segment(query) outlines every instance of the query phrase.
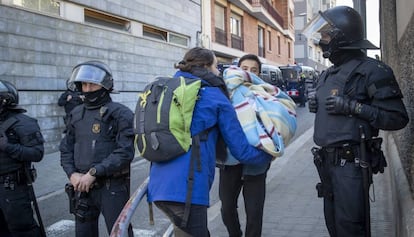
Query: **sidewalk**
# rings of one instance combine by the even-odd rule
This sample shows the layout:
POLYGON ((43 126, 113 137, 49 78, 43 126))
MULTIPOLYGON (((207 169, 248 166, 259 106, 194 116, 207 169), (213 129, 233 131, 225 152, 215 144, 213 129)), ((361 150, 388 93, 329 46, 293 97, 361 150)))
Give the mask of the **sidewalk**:
MULTIPOLYGON (((315 186, 319 180, 310 150, 314 144, 312 139, 313 127, 305 132, 286 148, 284 155, 273 162, 268 174, 262 237, 275 237, 329 237, 324 220, 322 199, 317 198, 315 186)), ((388 167, 384 174, 374 176, 375 202, 371 202, 371 219, 372 237, 383 236, 391 237, 395 236, 395 224, 392 219, 393 207, 391 193, 390 171, 388 167)), ((60 152, 45 155, 42 162, 35 164, 40 176, 34 186, 38 199, 45 199, 51 195, 64 192, 63 180, 68 179, 60 166, 60 152), (44 183, 49 185, 35 185, 44 183)), ((209 208, 209 229, 212 237, 227 237, 228 235, 220 215, 221 202, 217 202, 209 208)), ((243 229, 245 225, 244 205, 240 197, 239 206, 239 214, 243 229)), ((371 186, 371 200, 374 196, 371 186)), ((213 197, 218 192, 212 191, 213 197)), ((217 185, 211 189, 218 189, 217 185)), ((217 200, 216 196, 211 198, 217 200)))
MULTIPOLYGON (((263 229, 262 236, 274 236, 281 237, 285 236, 294 237, 329 237, 324 221, 323 210, 323 202, 321 198, 317 198, 315 186, 319 178, 313 163, 313 158, 309 149, 314 145, 312 138, 313 132, 313 128, 311 128, 289 145, 282 157, 273 162, 268 174, 267 181, 267 191, 263 222, 263 229)), ((383 174, 374 176, 375 194, 375 202, 371 202, 371 227, 372 236, 394 236, 394 225, 392 221, 392 206, 390 190, 389 174, 387 171, 383 174)), ((221 237, 229 236, 228 235, 220 216, 220 201, 209 209, 209 228, 212 236, 221 237)), ((239 202, 239 214, 242 224, 243 229, 245 225, 244 205, 241 198, 239 202)), ((372 189, 371 187, 371 199, 373 198, 372 189)))
POLYGON ((55 152, 53 153, 45 154, 41 162, 33 163, 38 173, 38 177, 34 185, 35 193, 38 198, 43 199, 47 198, 47 196, 57 192, 64 192, 65 181, 62 182, 62 180, 66 180, 68 179, 60 164, 60 152, 55 152), (41 184, 49 184, 47 185, 39 185, 41 184))

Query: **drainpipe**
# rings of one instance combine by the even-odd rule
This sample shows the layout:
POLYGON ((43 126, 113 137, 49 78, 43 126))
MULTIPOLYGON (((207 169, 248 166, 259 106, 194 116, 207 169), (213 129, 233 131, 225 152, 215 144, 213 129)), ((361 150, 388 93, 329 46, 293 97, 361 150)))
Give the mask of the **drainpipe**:
POLYGON ((353 5, 355 10, 360 13, 361 17, 362 17, 364 32, 364 38, 368 37, 367 36, 366 29, 366 0, 353 0, 353 5))

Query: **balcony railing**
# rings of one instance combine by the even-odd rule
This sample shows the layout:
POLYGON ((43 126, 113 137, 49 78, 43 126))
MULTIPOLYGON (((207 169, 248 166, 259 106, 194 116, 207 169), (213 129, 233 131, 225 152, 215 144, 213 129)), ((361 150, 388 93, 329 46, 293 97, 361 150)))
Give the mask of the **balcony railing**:
POLYGON ((227 45, 227 36, 225 31, 221 29, 217 28, 215 28, 215 42, 223 45, 227 45))
POLYGON ((233 35, 232 33, 231 38, 231 47, 235 49, 238 49, 243 51, 244 50, 243 43, 243 39, 240 37, 236 35, 233 35))
POLYGON ((276 21, 279 25, 283 27, 284 26, 284 22, 283 18, 275 9, 267 0, 247 0, 253 7, 255 6, 259 6, 261 5, 276 21))

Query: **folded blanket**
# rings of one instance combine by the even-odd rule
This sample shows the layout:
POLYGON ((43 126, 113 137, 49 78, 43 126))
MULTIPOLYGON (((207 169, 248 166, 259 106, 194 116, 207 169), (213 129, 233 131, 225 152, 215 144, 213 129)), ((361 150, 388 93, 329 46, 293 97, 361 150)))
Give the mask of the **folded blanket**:
POLYGON ((262 149, 274 157, 282 156, 285 148, 288 145, 296 130, 296 104, 290 97, 279 88, 265 82, 255 74, 244 71, 236 67, 230 67, 224 71, 223 76, 230 94, 231 101, 236 110, 237 115, 250 144, 262 149))

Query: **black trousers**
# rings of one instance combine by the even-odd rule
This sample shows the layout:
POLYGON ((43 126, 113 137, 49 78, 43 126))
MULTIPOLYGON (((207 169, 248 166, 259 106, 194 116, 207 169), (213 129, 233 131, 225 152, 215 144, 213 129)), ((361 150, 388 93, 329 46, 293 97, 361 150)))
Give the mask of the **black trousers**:
POLYGON ((3 183, 0 183, 0 236, 5 237, 11 236, 16 237, 40 237, 40 229, 37 223, 33 217, 34 212, 33 211, 30 198, 30 190, 27 184, 14 184, 14 189, 6 188, 4 187, 3 183))
POLYGON ((187 227, 180 227, 183 217, 184 217, 185 203, 164 201, 156 201, 155 203, 158 208, 165 213, 174 225, 174 237, 192 237, 190 236, 198 237, 208 237, 210 236, 207 225, 207 206, 199 205, 191 205, 189 218, 187 222, 187 227))
MULTIPOLYGON (((104 217, 108 233, 110 233, 113 226, 124 206, 129 198, 129 193, 127 181, 128 179, 118 178, 120 179, 111 179, 108 181, 103 183, 102 187, 98 188, 94 188, 87 193, 82 193, 79 198, 78 203, 82 203, 81 204, 76 211, 78 214, 75 219, 75 223, 76 237, 99 237, 99 232, 98 219, 101 212, 104 217)), ((130 224, 128 231, 128 236, 133 237, 132 227, 130 224)))
POLYGON ((365 223, 364 200, 363 180, 361 167, 352 162, 346 162, 342 167, 340 162, 335 162, 335 156, 329 156, 324 159, 323 163, 327 176, 327 185, 328 191, 333 195, 330 197, 324 197, 324 210, 325 220, 329 233, 331 237, 365 237, 365 223))
POLYGON ((246 215, 246 220, 245 237, 261 237, 262 228, 263 210, 264 206, 266 189, 266 173, 255 176, 242 175, 243 167, 242 165, 237 165, 235 166, 227 166, 223 169, 220 169, 219 190, 219 196, 222 204, 221 211, 222 220, 226 227, 230 237, 242 236, 241 228, 238 213, 238 198, 242 188, 243 188, 243 193, 246 215))

